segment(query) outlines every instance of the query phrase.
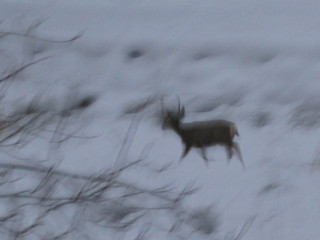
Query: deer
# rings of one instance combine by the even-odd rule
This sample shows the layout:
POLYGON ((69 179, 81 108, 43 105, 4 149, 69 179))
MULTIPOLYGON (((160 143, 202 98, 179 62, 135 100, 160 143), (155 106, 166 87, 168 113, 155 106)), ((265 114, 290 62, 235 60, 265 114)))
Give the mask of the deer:
POLYGON ((175 112, 162 109, 162 130, 170 129, 174 131, 181 139, 184 146, 184 150, 181 156, 180 161, 182 161, 189 152, 192 147, 200 149, 202 157, 208 166, 208 159, 206 153, 206 148, 211 146, 220 145, 225 147, 228 159, 230 161, 235 151, 241 164, 245 169, 245 166, 239 146, 237 142, 234 142, 234 137, 239 135, 237 127, 235 123, 225 120, 220 119, 216 120, 206 121, 201 121, 186 123, 182 123, 182 119, 184 118, 185 114, 185 110, 184 106, 180 107, 180 102, 179 100, 178 111, 175 112))

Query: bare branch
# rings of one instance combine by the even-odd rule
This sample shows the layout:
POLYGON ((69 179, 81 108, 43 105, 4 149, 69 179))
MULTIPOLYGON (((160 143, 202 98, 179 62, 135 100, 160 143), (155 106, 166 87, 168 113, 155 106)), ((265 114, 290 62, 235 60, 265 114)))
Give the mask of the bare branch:
POLYGON ((48 59, 52 57, 44 57, 39 59, 24 65, 13 71, 9 74, 6 76, 2 78, 0 78, 0 83, 9 79, 13 77, 24 70, 30 67, 31 66, 48 59))

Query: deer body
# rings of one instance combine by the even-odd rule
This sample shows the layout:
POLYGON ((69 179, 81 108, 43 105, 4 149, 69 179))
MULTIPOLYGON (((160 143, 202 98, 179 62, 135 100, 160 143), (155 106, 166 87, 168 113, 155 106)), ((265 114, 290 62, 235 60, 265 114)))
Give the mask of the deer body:
POLYGON ((183 154, 182 152, 181 160, 186 156, 192 147, 199 148, 201 151, 202 156, 207 164, 206 149, 207 147, 217 145, 223 145, 226 149, 227 155, 229 160, 231 159, 233 154, 233 149, 236 152, 241 163, 244 168, 244 163, 241 154, 240 149, 237 143, 233 141, 234 137, 239 134, 236 125, 232 122, 224 120, 216 120, 200 122, 182 123, 181 120, 184 116, 184 108, 180 109, 180 105, 178 113, 167 112, 163 124, 163 128, 171 128, 180 137, 183 144, 185 148, 183 154))

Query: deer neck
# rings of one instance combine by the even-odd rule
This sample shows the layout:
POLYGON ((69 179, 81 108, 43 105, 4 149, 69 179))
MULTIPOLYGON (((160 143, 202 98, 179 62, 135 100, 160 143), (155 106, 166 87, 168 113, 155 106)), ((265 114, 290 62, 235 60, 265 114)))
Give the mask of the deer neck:
POLYGON ((172 125, 172 129, 179 135, 181 136, 182 134, 181 124, 182 125, 179 121, 178 123, 176 123, 172 125))

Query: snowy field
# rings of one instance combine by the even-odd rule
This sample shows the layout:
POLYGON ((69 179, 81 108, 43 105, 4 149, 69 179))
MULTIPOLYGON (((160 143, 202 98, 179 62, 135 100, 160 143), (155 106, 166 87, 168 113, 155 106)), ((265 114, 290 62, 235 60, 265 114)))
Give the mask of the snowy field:
MULTIPOLYGON (((11 136, 8 129, 0 143, 1 184, 0 189, 0 239, 148 239, 299 240, 318 240, 320 235, 320 36, 320 2, 315 0, 213 0, 67 0, 1 0, 0 5, 0 59, 1 115, 3 120, 31 106, 41 111, 41 123, 11 136), (159 118, 161 111, 161 98, 166 109, 178 109, 178 97, 186 110, 185 122, 225 119, 237 123, 240 135, 237 139, 246 165, 244 170, 236 157, 228 163, 224 148, 217 146, 208 148, 209 165, 205 164, 198 151, 193 148, 183 161, 179 162, 183 147, 179 138, 173 131, 162 131, 159 118), (117 181, 129 183, 143 189, 154 189, 164 186, 168 187, 168 194, 180 193, 188 185, 198 189, 169 210, 162 211, 162 198, 157 199, 157 193, 136 198, 137 193, 127 192, 132 197, 128 201, 116 190, 102 193, 104 199, 115 198, 114 205, 99 200, 79 201, 83 196, 73 199, 72 204, 44 216, 43 206, 47 207, 51 201, 33 202, 45 193, 56 200, 79 187, 78 197, 87 186, 67 180, 55 179, 50 173, 50 168, 81 176, 107 175, 106 169, 117 169, 138 160, 142 160, 117 176, 117 181), (20 171, 2 164, 48 168, 48 174, 37 182, 36 173, 20 171), (145 209, 141 216, 134 215, 137 210, 126 210, 127 205, 158 206, 151 214, 145 209), (74 107, 83 99, 90 99, 88 107, 74 107), (128 228, 116 229, 123 221, 129 224, 128 228), (134 109, 145 102, 146 108, 134 109), (15 143, 19 138, 24 144, 15 143), (38 184, 37 190, 29 190, 38 184), (72 186, 65 189, 59 185, 72 186)), ((25 123, 20 119, 13 121, 12 129, 25 123)), ((38 121, 38 117, 33 119, 34 113, 25 113, 32 122, 38 121)))

